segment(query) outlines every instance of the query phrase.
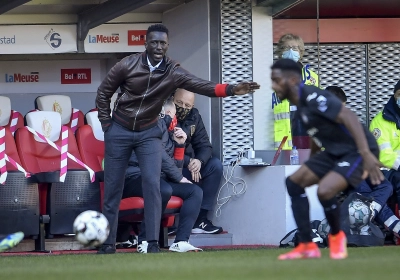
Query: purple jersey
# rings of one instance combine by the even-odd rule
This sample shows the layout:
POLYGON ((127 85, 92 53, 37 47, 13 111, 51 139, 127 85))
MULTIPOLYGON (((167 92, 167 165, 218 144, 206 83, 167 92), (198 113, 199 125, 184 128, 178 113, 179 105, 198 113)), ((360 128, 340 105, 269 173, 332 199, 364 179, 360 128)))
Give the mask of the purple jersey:
MULTIPOLYGON (((307 130, 307 133, 319 147, 323 147, 327 153, 337 156, 341 156, 357 149, 356 143, 350 133, 344 125, 335 122, 342 107, 342 102, 333 94, 328 91, 322 90, 314 86, 302 85, 299 90, 299 102, 295 117, 300 118, 307 130)), ((365 126, 363 126, 365 135, 370 149, 373 150, 378 150, 378 146, 375 139, 365 126)))

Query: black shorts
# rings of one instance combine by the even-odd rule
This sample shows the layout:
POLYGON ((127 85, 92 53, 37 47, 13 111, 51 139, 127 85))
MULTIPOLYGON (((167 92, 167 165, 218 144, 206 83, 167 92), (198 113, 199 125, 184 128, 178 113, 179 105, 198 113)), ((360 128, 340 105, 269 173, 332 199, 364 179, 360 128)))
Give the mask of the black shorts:
MULTIPOLYGON (((334 156, 323 151, 313 156, 307 161, 304 164, 321 179, 328 173, 331 171, 341 174, 351 186, 356 187, 360 184, 362 180, 363 168, 363 160, 361 156, 358 152, 354 151, 347 154, 343 156, 334 156)), ((379 152, 372 152, 375 156, 379 156, 379 152)))

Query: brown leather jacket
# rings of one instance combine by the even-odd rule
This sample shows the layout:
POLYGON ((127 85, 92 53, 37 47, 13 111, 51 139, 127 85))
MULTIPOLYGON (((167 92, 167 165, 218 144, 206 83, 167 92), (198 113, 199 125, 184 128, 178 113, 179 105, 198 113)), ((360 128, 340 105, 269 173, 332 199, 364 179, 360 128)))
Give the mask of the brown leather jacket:
POLYGON ((159 113, 160 113, 165 100, 174 93, 177 88, 183 88, 187 90, 211 97, 223 97, 233 95, 233 85, 221 84, 201 79, 193 75, 181 67, 178 62, 172 60, 165 56, 159 67, 152 72, 150 72, 147 62, 146 52, 129 56, 123 59, 110 70, 99 87, 97 92, 96 103, 98 110, 98 117, 103 126, 108 125, 111 121, 110 112, 110 101, 112 96, 120 86, 121 91, 116 99, 112 116, 113 120, 126 128, 137 131, 145 130, 156 125, 159 113))

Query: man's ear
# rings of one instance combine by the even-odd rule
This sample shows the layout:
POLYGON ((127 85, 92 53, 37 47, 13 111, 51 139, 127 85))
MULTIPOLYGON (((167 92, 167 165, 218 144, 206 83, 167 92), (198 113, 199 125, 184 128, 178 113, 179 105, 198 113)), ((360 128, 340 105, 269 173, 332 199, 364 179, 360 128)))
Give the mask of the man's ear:
POLYGON ((299 83, 300 81, 301 83, 301 79, 299 75, 295 74, 290 74, 290 76, 286 78, 289 80, 289 81, 291 85, 295 85, 299 83))

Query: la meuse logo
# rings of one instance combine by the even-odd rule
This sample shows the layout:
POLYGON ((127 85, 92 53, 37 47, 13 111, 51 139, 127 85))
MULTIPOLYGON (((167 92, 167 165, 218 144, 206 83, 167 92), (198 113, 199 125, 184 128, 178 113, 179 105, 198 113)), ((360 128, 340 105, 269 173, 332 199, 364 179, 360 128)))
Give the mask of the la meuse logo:
POLYGON ((113 33, 109 36, 102 35, 98 35, 92 36, 93 35, 88 35, 88 42, 91 43, 119 43, 119 33, 113 33))
POLYGON ((5 76, 5 82, 8 83, 35 83, 39 82, 39 72, 31 72, 30 74, 26 74, 16 73, 10 74, 6 73, 5 76))

